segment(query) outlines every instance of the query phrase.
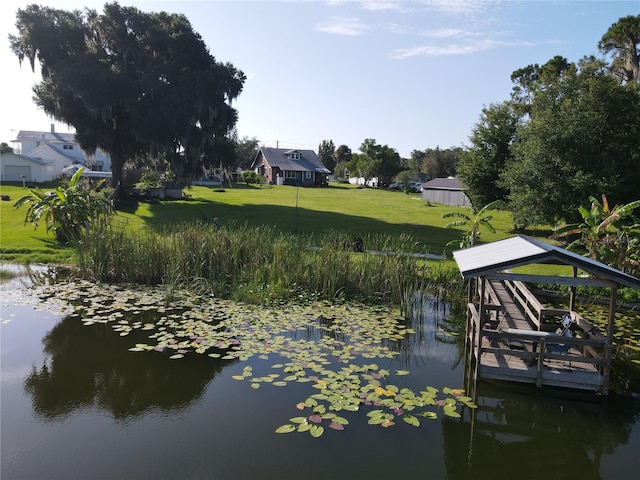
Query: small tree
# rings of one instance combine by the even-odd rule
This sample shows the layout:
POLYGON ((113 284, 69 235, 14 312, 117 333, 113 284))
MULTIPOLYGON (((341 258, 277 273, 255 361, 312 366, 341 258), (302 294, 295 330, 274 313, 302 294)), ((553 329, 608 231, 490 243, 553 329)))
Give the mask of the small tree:
POLYGON ((481 233, 479 228, 483 227, 487 229, 492 233, 496 232, 495 228, 491 225, 490 221, 493 217, 485 213, 496 208, 501 202, 499 199, 486 205, 478 211, 472 202, 470 209, 471 216, 460 212, 451 212, 443 215, 443 218, 459 218, 462 220, 457 220, 445 225, 445 228, 453 228, 468 225, 470 228, 460 241, 455 240, 448 243, 446 247, 459 246, 460 249, 474 246, 481 233))
POLYGON ((349 163, 352 159, 352 154, 351 150, 347 145, 341 145, 335 150, 334 154, 335 166, 336 164, 335 172, 339 178, 346 178, 345 172, 349 163))
POLYGON ((263 176, 251 170, 241 171, 241 180, 247 184, 262 184, 265 180, 263 176))
POLYGON ((335 154, 336 151, 334 143, 332 140, 323 140, 318 147, 318 156, 325 167, 334 173, 336 165, 335 154))
POLYGON ((375 139, 368 138, 364 140, 360 147, 361 154, 353 157, 352 164, 356 163, 356 170, 359 176, 363 177, 366 185, 376 176, 378 179, 378 186, 388 183, 392 177, 398 173, 401 169, 400 164, 400 157, 396 150, 386 145, 378 145, 375 139))
POLYGON ((60 185, 55 191, 43 192, 39 189, 35 189, 15 202, 14 207, 19 209, 22 205, 30 204, 25 215, 25 224, 30 223, 36 228, 41 220, 44 219, 47 232, 54 231, 57 240, 62 243, 74 242, 79 239, 83 228, 102 217, 108 217, 113 213, 112 202, 97 191, 104 185, 105 179, 100 180, 92 187, 85 187, 81 182, 81 175, 85 168, 80 168, 73 176, 67 185, 60 185))

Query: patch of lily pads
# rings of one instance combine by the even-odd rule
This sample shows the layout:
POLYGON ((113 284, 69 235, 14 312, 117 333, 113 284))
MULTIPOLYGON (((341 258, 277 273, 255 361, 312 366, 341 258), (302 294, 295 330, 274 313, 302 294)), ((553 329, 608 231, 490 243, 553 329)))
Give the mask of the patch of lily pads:
MULTIPOLYGON (((638 316, 637 311, 622 311, 619 309, 616 314, 613 337, 616 357, 627 359, 633 364, 640 365, 640 316, 638 316)), ((602 332, 606 331, 608 320, 608 310, 601 305, 587 305, 581 307, 581 312, 602 332)))
POLYGON ((109 324, 118 335, 125 337, 135 333, 146 336, 146 342, 138 341, 128 349, 132 352, 166 354, 171 360, 178 360, 188 355, 204 355, 225 360, 246 361, 253 357, 266 361, 277 358, 266 375, 255 375, 252 366, 246 365, 233 379, 247 382, 255 391, 265 385, 283 388, 293 383, 309 383, 310 395, 296 403, 296 408, 305 414, 290 418, 288 422, 275 429, 276 433, 302 432, 318 438, 327 430, 342 431, 350 424, 348 417, 365 410, 368 424, 388 428, 399 422, 418 428, 424 420, 438 419, 438 412, 450 417, 459 417, 459 406, 475 407, 471 398, 464 395, 464 390, 445 388, 441 391, 429 386, 417 392, 394 385, 394 379, 411 373, 407 370, 389 370, 379 367, 375 360, 392 359, 399 354, 401 342, 414 332, 404 321, 397 311, 354 304, 336 306, 328 304, 300 305, 292 304, 276 309, 269 309, 222 300, 198 297, 186 291, 173 296, 173 301, 167 303, 163 289, 96 284, 80 281, 40 287, 40 295, 43 300, 55 298, 71 307, 70 315, 75 316, 87 326, 109 324))

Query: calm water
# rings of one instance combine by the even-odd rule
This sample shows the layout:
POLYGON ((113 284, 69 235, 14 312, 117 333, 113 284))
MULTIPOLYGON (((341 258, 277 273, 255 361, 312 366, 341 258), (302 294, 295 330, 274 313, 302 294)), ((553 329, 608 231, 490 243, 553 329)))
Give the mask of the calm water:
MULTIPOLYGON (((1 479, 354 479, 410 478, 433 479, 636 479, 640 470, 640 402, 613 398, 604 404, 517 393, 485 385, 479 387, 478 410, 462 409, 462 419, 442 417, 423 421, 417 428, 400 421, 390 429, 369 425, 363 412, 342 413, 351 422, 345 431, 328 430, 320 439, 303 433, 275 434, 276 427, 301 414, 294 405, 312 394, 310 384, 291 384, 282 388, 266 385, 257 390, 232 378, 250 364, 257 375, 268 373, 274 360, 225 361, 193 355, 176 362, 159 353, 130 353, 131 339, 118 336, 108 325, 85 326, 77 319, 57 315, 17 301, 13 294, 18 285, 2 286, 1 337, 1 479)), ((408 369, 412 372, 394 383, 417 390, 429 385, 439 388, 463 386, 463 366, 457 344, 441 342, 440 324, 450 315, 448 306, 431 304, 403 349, 404 354, 392 360, 375 360, 383 369, 408 369)))

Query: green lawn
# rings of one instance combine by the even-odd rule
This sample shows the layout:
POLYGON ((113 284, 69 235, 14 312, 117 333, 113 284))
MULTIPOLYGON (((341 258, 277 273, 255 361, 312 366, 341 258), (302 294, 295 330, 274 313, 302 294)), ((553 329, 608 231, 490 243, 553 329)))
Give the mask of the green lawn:
MULTIPOLYGON (((59 244, 52 233, 47 233, 43 224, 36 229, 31 225, 24 223, 27 207, 25 206, 20 209, 13 208, 14 203, 20 198, 28 193, 28 189, 12 185, 0 184, 0 192, 2 196, 8 195, 11 200, 0 200, 0 260, 24 263, 68 263, 74 260, 72 250, 59 244)), ((41 187, 45 191, 52 190, 55 186, 48 185, 41 187)))
MULTIPOLYGON (((132 228, 148 227, 157 229, 167 225, 198 220, 210 223, 217 217, 221 225, 230 226, 234 224, 271 225, 284 232, 323 233, 334 231, 347 232, 351 235, 364 237, 368 234, 409 235, 418 243, 419 250, 441 254, 447 242, 462 237, 465 228, 445 229, 450 220, 441 218, 443 214, 453 211, 469 212, 467 209, 442 205, 428 205, 419 194, 407 194, 397 191, 362 188, 350 185, 335 183, 326 188, 299 188, 288 186, 261 186, 235 185, 231 188, 194 187, 184 190, 188 198, 177 201, 159 201, 147 202, 129 201, 121 206, 117 218, 132 228)), ((56 244, 52 234, 46 234, 43 224, 34 230, 33 226, 23 224, 27 206, 17 210, 13 206, 14 202, 27 192, 20 186, 0 185, 0 194, 10 196, 11 200, 0 202, 0 259, 15 261, 66 262, 72 258, 71 251, 56 244)), ((492 234, 486 230, 481 234, 483 243, 511 236, 512 221, 509 212, 494 212, 492 223, 498 233, 492 234)), ((539 237, 545 239, 549 232, 539 232, 539 237)))

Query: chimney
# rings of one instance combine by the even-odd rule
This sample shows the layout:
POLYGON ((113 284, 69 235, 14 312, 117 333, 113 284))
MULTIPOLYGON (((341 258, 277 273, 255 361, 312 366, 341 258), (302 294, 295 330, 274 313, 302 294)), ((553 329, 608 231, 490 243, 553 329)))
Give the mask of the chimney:
POLYGON ((51 123, 51 133, 54 134, 55 132, 55 124, 51 123))

